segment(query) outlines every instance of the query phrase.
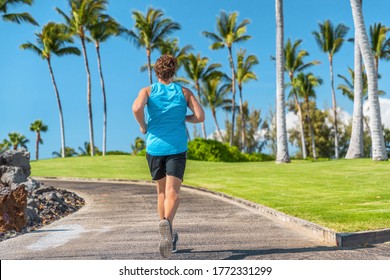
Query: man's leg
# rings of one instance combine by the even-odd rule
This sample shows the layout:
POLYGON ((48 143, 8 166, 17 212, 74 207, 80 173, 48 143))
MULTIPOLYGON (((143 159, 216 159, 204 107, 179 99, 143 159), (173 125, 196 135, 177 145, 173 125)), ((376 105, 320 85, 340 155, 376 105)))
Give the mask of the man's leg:
POLYGON ((164 208, 166 196, 166 177, 156 181, 157 191, 158 195, 157 208, 160 220, 163 220, 165 217, 165 213, 164 208))
POLYGON ((166 218, 170 221, 171 225, 173 224, 173 220, 175 216, 177 210, 179 206, 180 200, 180 189, 182 181, 182 180, 174 176, 167 175, 166 177, 165 194, 165 199, 164 210, 165 218, 166 218))

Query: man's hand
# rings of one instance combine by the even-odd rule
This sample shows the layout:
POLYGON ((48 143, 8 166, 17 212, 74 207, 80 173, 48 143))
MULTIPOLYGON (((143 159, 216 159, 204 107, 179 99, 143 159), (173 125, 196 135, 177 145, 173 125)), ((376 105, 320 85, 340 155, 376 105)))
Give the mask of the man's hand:
POLYGON ((140 127, 140 130, 142 134, 146 134, 147 132, 147 128, 145 127, 140 127))

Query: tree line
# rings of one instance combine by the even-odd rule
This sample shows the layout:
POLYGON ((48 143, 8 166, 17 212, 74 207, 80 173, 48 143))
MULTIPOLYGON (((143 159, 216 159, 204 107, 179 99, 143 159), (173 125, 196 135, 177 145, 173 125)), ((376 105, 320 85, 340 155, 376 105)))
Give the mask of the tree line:
MULTIPOLYGON (((260 151, 265 145, 269 145, 278 162, 290 162, 287 141, 301 148, 298 156, 305 158, 329 157, 340 158, 340 153, 348 158, 370 156, 374 159, 387 160, 386 147, 390 141, 388 129, 382 127, 378 97, 384 91, 378 91, 377 85, 379 61, 390 59, 390 39, 386 37, 390 28, 378 23, 370 27, 369 37, 365 32, 359 0, 351 0, 351 9, 354 17, 355 35, 351 40, 355 46, 355 62, 354 69, 349 69, 350 79, 342 75, 338 75, 345 83, 338 86, 339 90, 354 102, 353 120, 351 125, 340 124, 334 82, 333 60, 335 55, 347 40, 348 27, 342 24, 335 25, 329 20, 319 23, 317 31, 313 31, 313 36, 319 47, 328 57, 330 74, 332 106, 332 111, 319 110, 316 105, 316 88, 323 84, 323 79, 308 70, 321 62, 317 60, 305 61, 310 54, 301 47, 302 40, 284 40, 283 0, 275 0, 276 37, 277 41, 275 58, 277 83, 276 92, 276 108, 266 120, 261 119, 259 110, 249 110, 248 104, 243 97, 245 83, 258 78, 252 68, 259 63, 257 56, 241 48, 237 53, 233 53, 233 45, 243 43, 253 37, 247 33, 247 26, 251 23, 249 19, 238 20, 238 12, 221 11, 217 18, 215 31, 202 31, 203 36, 210 40, 210 48, 214 50, 227 49, 230 73, 221 72, 221 63, 210 63, 210 59, 195 52, 190 44, 180 48, 177 39, 170 36, 181 28, 180 24, 165 16, 163 10, 150 7, 144 12, 132 11, 134 26, 130 30, 123 26, 107 13, 108 0, 68 0, 68 11, 56 10, 64 19, 64 23, 49 22, 44 25, 41 31, 35 34, 35 42, 27 42, 21 45, 22 49, 33 51, 47 63, 57 101, 60 122, 61 140, 60 154, 63 158, 70 149, 65 142, 65 128, 60 95, 51 61, 54 56, 76 55, 83 56, 86 74, 86 90, 89 126, 89 142, 85 144, 85 148, 91 156, 95 155, 97 149, 94 143, 91 79, 86 43, 93 42, 95 46, 103 101, 103 134, 102 155, 106 155, 107 105, 100 46, 111 37, 120 36, 126 38, 136 46, 145 49, 147 64, 141 67, 141 71, 147 71, 150 85, 153 81, 151 56, 153 51, 157 51, 161 54, 170 53, 177 58, 185 77, 177 77, 175 81, 192 86, 201 104, 210 109, 216 127, 215 138, 232 146, 237 146, 243 152, 251 153, 260 151), (298 126, 287 133, 285 108, 297 114, 299 122, 298 126), (231 119, 226 119, 224 132, 220 127, 216 116, 218 110, 224 110, 231 115, 231 119), (365 119, 362 112, 363 100, 366 96, 369 101, 370 117, 365 119), (73 44, 75 39, 81 43, 81 49, 73 44), (290 91, 286 102, 285 93, 286 89, 290 91), (236 103, 238 89, 239 104, 236 103), (334 142, 333 146, 329 144, 331 138, 334 142), (263 140, 259 139, 263 130, 263 140), (285 73, 289 80, 284 81, 285 73), (333 125, 325 125, 330 121, 333 125)), ((3 20, 19 23, 25 22, 39 25, 29 13, 11 13, 8 11, 18 4, 33 5, 33 0, 0 0, 0 10, 3 20)), ((45 126, 42 122, 34 128, 38 135, 36 149, 38 158, 38 147, 41 142, 40 130, 45 126)), ((4 140, 0 147, 2 149, 14 146, 10 135, 10 140, 4 140)), ((208 136, 203 122, 201 128, 203 139, 208 136)), ((25 145, 23 137, 12 137, 21 141, 20 145, 25 145)), ((197 136, 196 125, 193 132, 197 136)))

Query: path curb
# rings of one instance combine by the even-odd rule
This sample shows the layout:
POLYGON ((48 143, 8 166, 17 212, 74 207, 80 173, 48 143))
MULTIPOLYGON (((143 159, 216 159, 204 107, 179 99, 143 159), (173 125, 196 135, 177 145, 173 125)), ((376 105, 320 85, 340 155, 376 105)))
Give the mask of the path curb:
MULTIPOLYGON (((256 203, 250 201, 200 187, 196 187, 188 185, 182 185, 182 187, 188 188, 193 190, 200 191, 227 199, 231 200, 237 203, 253 208, 272 219, 277 219, 289 225, 304 231, 306 233, 322 241, 338 247, 348 247, 363 246, 371 244, 390 242, 390 229, 386 229, 370 231, 352 232, 347 233, 343 232, 339 233, 327 228, 305 220, 295 217, 286 214, 260 204, 256 203)), ((108 179, 79 178, 59 177, 33 177, 36 181, 43 180, 51 180, 74 181, 124 183, 153 184, 153 181, 143 180, 108 179)))

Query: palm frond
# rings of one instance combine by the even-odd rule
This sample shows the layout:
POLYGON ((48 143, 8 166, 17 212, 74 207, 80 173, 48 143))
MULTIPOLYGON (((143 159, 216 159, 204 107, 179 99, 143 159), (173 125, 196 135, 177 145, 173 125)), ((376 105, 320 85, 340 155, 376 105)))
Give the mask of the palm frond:
POLYGON ((224 40, 216 34, 211 32, 204 31, 203 30, 202 35, 209 39, 213 40, 215 42, 221 42, 224 40))
POLYGON ((26 22, 32 24, 36 26, 40 26, 30 14, 25 12, 26 13, 18 13, 6 14, 2 16, 3 20, 19 24, 26 22))
POLYGON ((80 56, 81 54, 81 52, 79 48, 75 47, 65 47, 56 51, 55 54, 58 56, 71 55, 75 55, 80 56))
POLYGON ((28 50, 32 51, 42 58, 42 59, 46 58, 43 56, 43 51, 37 46, 32 43, 28 42, 26 43, 25 43, 21 45, 20 44, 20 48, 24 50, 28 50))

